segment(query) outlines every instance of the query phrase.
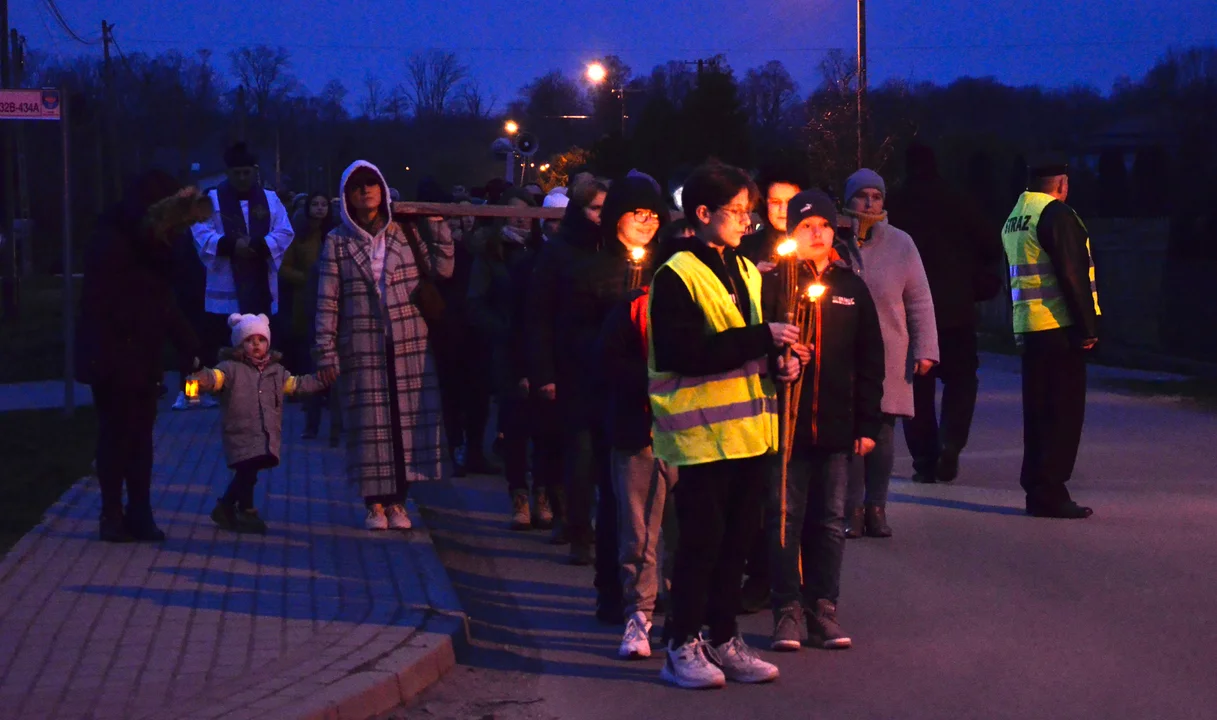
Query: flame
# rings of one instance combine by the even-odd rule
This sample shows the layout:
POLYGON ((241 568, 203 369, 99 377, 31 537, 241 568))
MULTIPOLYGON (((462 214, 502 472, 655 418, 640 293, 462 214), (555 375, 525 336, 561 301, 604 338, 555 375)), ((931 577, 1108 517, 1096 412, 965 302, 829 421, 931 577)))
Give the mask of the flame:
POLYGON ((630 259, 636 263, 640 262, 646 257, 646 250, 641 247, 635 247, 630 250, 630 259))
POLYGON ((186 397, 192 399, 197 398, 199 394, 198 381, 196 380, 187 380, 185 386, 185 393, 186 397))
POLYGON ((776 254, 780 257, 787 257, 793 254, 797 251, 797 242, 792 239, 788 239, 776 247, 776 254))
POLYGON ((814 301, 817 300, 826 292, 827 288, 822 284, 818 283, 810 284, 807 290, 807 294, 808 298, 814 301))

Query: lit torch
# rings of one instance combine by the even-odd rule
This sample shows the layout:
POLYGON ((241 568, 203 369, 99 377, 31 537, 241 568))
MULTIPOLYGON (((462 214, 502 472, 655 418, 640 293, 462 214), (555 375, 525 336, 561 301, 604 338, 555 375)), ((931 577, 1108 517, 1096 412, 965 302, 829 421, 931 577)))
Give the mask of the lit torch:
MULTIPOLYGON (((788 465, 791 454, 794 425, 794 411, 791 385, 783 383, 780 388, 779 450, 782 454, 780 498, 782 506, 780 516, 780 545, 784 548, 786 544, 786 492, 788 476, 788 465)), ((779 272, 780 292, 779 296, 784 304, 785 323, 792 324, 795 320, 795 314, 799 304, 797 242, 791 237, 776 246, 776 253, 779 272)), ((793 350, 788 345, 784 354, 784 361, 787 367, 793 362, 793 350)))
POLYGON ((626 286, 627 290, 635 290, 642 286, 644 263, 647 254, 645 247, 634 247, 629 250, 629 260, 627 268, 626 286))

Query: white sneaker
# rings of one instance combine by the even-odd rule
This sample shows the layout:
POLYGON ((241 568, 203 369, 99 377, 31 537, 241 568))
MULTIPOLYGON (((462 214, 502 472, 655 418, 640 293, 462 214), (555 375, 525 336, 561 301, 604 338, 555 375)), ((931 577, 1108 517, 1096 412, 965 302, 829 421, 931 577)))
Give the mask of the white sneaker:
POLYGON ((374 504, 369 507, 367 516, 365 520, 365 526, 368 530, 379 531, 387 530, 389 526, 383 505, 379 504, 374 504))
POLYGON ((403 505, 399 504, 395 504, 390 506, 387 512, 387 516, 388 528, 402 531, 412 529, 412 524, 406 511, 403 505))
POLYGON ((733 681, 743 683, 761 683, 773 681, 779 677, 779 669, 774 665, 763 660, 737 635, 730 641, 709 650, 709 657, 722 671, 727 678, 733 681))
POLYGON ((179 392, 179 393, 175 401, 172 405, 172 410, 186 410, 190 409, 190 403, 184 392, 179 392))
POLYGON ((680 687, 688 689, 698 689, 721 688, 726 684, 725 673, 709 660, 706 653, 707 646, 700 637, 696 637, 676 648, 669 642, 667 653, 667 659, 661 672, 661 678, 680 687))
POLYGON ((203 395, 200 399, 200 403, 201 407, 210 409, 211 408, 216 408, 220 406, 219 400, 210 395, 203 395))
POLYGON ((622 641, 619 650, 619 657, 626 659, 635 659, 648 658, 652 655, 649 633, 652 627, 652 623, 648 621, 642 612, 635 612, 627 621, 622 641))

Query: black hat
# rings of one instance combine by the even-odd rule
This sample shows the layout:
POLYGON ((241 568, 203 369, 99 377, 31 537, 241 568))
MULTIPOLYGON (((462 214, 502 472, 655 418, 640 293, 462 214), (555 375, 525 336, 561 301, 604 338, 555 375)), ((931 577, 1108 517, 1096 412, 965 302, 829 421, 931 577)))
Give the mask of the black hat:
POLYGON ((1043 153, 1032 157, 1028 163, 1028 177, 1033 178, 1041 178, 1054 177, 1068 174, 1069 168, 1067 158, 1062 155, 1053 153, 1043 153))
POLYGON ((828 221, 830 227, 836 227, 837 213, 835 205, 830 197, 820 190, 809 190, 798 193, 789 201, 787 209, 787 224, 788 232, 792 232, 804 220, 810 217, 821 217, 828 221))
POLYGON ((253 167, 257 166, 258 162, 257 158, 248 148, 244 142, 238 142, 227 149, 224 154, 224 161, 227 168, 253 167))

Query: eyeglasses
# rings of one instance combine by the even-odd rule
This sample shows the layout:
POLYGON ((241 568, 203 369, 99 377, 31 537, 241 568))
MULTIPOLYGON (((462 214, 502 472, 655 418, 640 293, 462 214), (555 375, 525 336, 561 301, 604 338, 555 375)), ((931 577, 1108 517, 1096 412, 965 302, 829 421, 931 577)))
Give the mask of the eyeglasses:
POLYGON ((723 207, 718 209, 727 217, 735 220, 740 223, 747 223, 751 221, 751 213, 749 209, 744 209, 723 207))
POLYGON ((653 211, 645 209, 636 209, 633 213, 634 220, 641 224, 659 223, 659 215, 653 211))

